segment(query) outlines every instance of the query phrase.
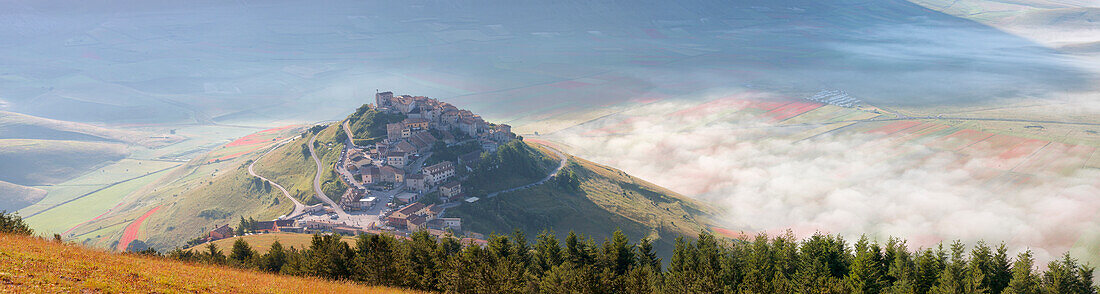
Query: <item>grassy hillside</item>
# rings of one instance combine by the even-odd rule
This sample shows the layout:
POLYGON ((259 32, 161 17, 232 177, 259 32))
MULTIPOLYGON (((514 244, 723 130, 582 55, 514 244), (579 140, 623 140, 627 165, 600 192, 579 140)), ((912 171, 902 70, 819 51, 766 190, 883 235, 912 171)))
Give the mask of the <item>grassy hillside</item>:
POLYGON ((36 238, 0 234, 0 292, 99 292, 118 293, 123 292, 140 293, 205 292, 236 293, 393 293, 412 292, 396 288, 372 287, 317 279, 268 274, 252 271, 171 261, 165 259, 124 254, 116 254, 87 249, 76 246, 51 242, 36 238))
POLYGON ((111 161, 115 161, 125 158, 128 153, 126 146, 118 143, 89 142, 57 140, 17 139, 0 139, 0 166, 6 167, 0 170, 0 180, 28 186, 57 183, 78 176, 106 163, 111 161))
POLYGON ((614 169, 596 164, 580 158, 571 157, 566 170, 572 170, 579 181, 579 188, 566 187, 553 181, 528 189, 502 194, 470 204, 466 204, 447 211, 447 216, 463 218, 463 229, 484 233, 509 233, 517 228, 530 233, 549 229, 559 236, 564 236, 571 230, 600 239, 607 237, 618 227, 631 236, 647 237, 656 240, 655 244, 659 252, 670 253, 675 237, 679 235, 694 236, 709 224, 708 215, 712 214, 714 209, 695 202, 673 192, 614 169))
POLYGON ((19 209, 30 205, 42 199, 46 195, 46 191, 41 189, 19 185, 8 182, 0 181, 0 211, 15 211, 19 209))
POLYGON ((407 117, 403 114, 396 114, 379 112, 365 103, 352 114, 348 116, 349 127, 353 135, 357 145, 367 145, 385 139, 386 135, 386 124, 399 122, 407 117))
MULTIPOLYGON (((309 144, 311 133, 304 137, 299 137, 259 160, 255 166, 255 172, 271 179, 281 184, 296 198, 308 205, 320 203, 319 199, 314 199, 313 180, 316 174, 316 164, 308 153, 303 152, 304 144, 309 144)), ((318 132, 315 147, 323 164, 327 167, 332 166, 339 158, 339 153, 343 148, 343 142, 336 139, 337 135, 342 133, 339 123, 333 123, 318 132)), ((331 196, 338 199, 343 190, 340 186, 334 184, 337 180, 335 172, 328 168, 323 175, 322 185, 331 187, 325 190, 327 194, 336 194, 331 196)))
MULTIPOLYGON (((92 214, 80 211, 77 223, 61 228, 69 233, 64 238, 100 248, 115 248, 120 240, 126 227, 134 224, 136 219, 155 208, 160 208, 136 227, 136 238, 159 250, 167 250, 181 245, 218 225, 237 222, 241 216, 264 220, 269 220, 290 212, 293 204, 282 196, 276 189, 267 190, 246 173, 248 164, 270 149, 275 142, 265 137, 250 151, 235 157, 226 157, 224 153, 237 153, 232 150, 226 151, 220 148, 197 158, 181 166, 168 170, 140 185, 120 184, 135 187, 124 195, 116 193, 107 201, 86 207, 98 207, 108 209, 92 214)), ((27 219, 39 230, 46 232, 47 224, 37 224, 54 210, 80 209, 81 205, 74 205, 83 199, 27 219)), ((268 137, 281 138, 298 135, 302 130, 298 127, 266 133, 268 137)), ((94 194, 83 198, 100 198, 94 194)), ((134 180, 145 182, 144 177, 134 180)))

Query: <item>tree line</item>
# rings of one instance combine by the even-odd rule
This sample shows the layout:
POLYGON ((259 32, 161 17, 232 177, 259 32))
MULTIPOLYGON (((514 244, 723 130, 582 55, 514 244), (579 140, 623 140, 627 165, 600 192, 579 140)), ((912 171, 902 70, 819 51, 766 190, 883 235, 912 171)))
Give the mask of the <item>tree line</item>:
POLYGON ((571 233, 561 243, 553 233, 543 232, 531 244, 521 231, 507 236, 493 234, 484 246, 468 246, 451 237, 437 238, 425 232, 412 233, 407 239, 386 235, 359 235, 354 246, 344 242, 339 235, 315 235, 308 249, 283 248, 277 241, 266 254, 258 254, 242 239, 238 239, 227 255, 211 243, 201 252, 174 250, 166 254, 169 258, 234 266, 278 273, 354 281, 366 284, 459 293, 831 293, 1098 293, 1092 282, 1093 268, 1079 263, 1067 254, 1047 264, 1046 270, 1039 271, 1029 250, 1011 258, 1003 244, 994 248, 980 242, 969 250, 960 242, 910 252, 903 240, 892 239, 882 244, 863 237, 851 245, 840 236, 819 234, 798 242, 790 233, 773 237, 760 235, 749 241, 725 241, 703 231, 695 241, 677 238, 671 259, 666 269, 647 238, 633 243, 620 230, 601 242, 571 233))
MULTIPOLYGON (((491 235, 484 245, 467 245, 452 237, 437 238, 421 230, 403 238, 387 234, 355 236, 355 246, 347 244, 340 235, 314 235, 308 248, 286 248, 276 241, 266 253, 260 254, 239 237, 227 254, 211 243, 202 250, 175 249, 162 255, 151 249, 137 253, 184 261, 231 266, 275 273, 352 281, 367 284, 456 293, 900 293, 1097 293, 1093 280, 1094 268, 1080 263, 1068 254, 1048 263, 1045 270, 1038 269, 1030 250, 1010 257, 1004 243, 994 248, 980 242, 968 250, 961 242, 910 251, 903 240, 892 238, 883 244, 863 237, 851 244, 837 235, 815 235, 799 241, 790 233, 772 237, 762 234, 746 241, 720 239, 703 231, 695 241, 677 237, 671 259, 666 269, 647 238, 633 243, 619 230, 601 242, 571 232, 562 243, 554 234, 545 231, 529 243, 525 234, 517 231, 510 235, 491 235)), ((0 212, 0 233, 31 235, 33 231, 17 216, 0 212)))

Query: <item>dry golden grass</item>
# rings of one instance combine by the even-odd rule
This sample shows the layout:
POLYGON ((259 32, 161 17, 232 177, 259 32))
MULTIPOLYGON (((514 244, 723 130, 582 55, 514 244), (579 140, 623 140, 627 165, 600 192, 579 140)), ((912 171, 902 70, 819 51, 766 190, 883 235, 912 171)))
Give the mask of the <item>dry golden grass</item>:
POLYGON ((36 238, 0 234, 0 293, 63 293, 84 292, 107 293, 336 293, 418 293, 414 291, 383 287, 370 287, 347 282, 337 282, 318 279, 276 275, 252 271, 178 262, 158 258, 109 253, 70 245, 56 243, 36 238))

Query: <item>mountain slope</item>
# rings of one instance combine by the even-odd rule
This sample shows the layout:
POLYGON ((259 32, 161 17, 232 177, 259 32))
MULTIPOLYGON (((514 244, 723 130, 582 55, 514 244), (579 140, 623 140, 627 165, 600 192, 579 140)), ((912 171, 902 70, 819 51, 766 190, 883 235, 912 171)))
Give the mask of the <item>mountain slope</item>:
POLYGON ((52 231, 36 226, 36 230, 52 232, 65 232, 64 238, 100 248, 116 248, 126 226, 134 225, 136 238, 159 250, 167 250, 181 245, 218 225, 237 222, 240 217, 253 217, 257 219, 271 219, 292 211, 293 204, 276 189, 269 189, 248 174, 248 164, 287 138, 301 135, 302 128, 288 127, 259 132, 228 144, 196 158, 186 164, 164 171, 162 175, 119 197, 113 197, 106 209, 96 212, 103 214, 95 218, 81 219, 81 223, 66 230, 52 231), (161 207, 140 224, 135 224, 137 219, 157 207, 161 207))
MULTIPOLYGON (((610 236, 613 231, 620 229, 629 235, 654 239, 657 250, 665 255, 671 252, 674 239, 678 236, 694 236, 711 224, 709 216, 716 212, 714 208, 694 201, 664 188, 629 175, 619 170, 604 166, 576 157, 569 157, 566 170, 575 173, 579 182, 579 188, 571 188, 552 181, 535 187, 502 194, 448 210, 447 217, 462 217, 464 229, 476 232, 506 234, 518 229, 532 234, 544 230, 549 230, 562 237, 572 230, 579 234, 589 235, 599 240, 610 236)), ((540 147, 549 157, 553 154, 540 147)))
POLYGON ((118 293, 122 292, 141 293, 193 292, 248 293, 308 293, 329 292, 380 293, 416 293, 396 288, 370 287, 349 283, 283 275, 278 275, 214 266, 193 264, 127 254, 115 254, 47 241, 37 238, 0 234, 0 292, 103 292, 118 293))

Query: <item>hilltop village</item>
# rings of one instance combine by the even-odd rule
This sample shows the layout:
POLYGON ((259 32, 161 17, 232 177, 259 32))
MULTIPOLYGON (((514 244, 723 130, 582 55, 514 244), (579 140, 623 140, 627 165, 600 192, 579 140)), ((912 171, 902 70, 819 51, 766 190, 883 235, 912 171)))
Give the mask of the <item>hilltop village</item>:
MULTIPOLYGON (((227 224, 216 228, 201 239, 211 241, 247 233, 290 232, 304 233, 329 232, 350 235, 387 232, 399 235, 424 230, 434 235, 457 234, 470 237, 465 240, 477 242, 484 238, 478 234, 463 231, 461 218, 445 217, 446 209, 480 200, 464 192, 462 181, 472 175, 478 162, 485 156, 497 152, 498 147, 521 138, 512 132, 510 125, 489 123, 473 112, 424 96, 395 95, 391 92, 376 93, 374 105, 364 105, 357 114, 368 111, 378 120, 384 121, 384 136, 364 138, 362 132, 353 131, 351 118, 342 122, 344 148, 338 161, 331 166, 347 189, 342 195, 325 195, 321 204, 298 207, 292 213, 272 221, 242 221, 236 230, 227 224)), ((515 190, 540 184, 553 177, 551 172, 543 180, 508 189, 515 190)))

